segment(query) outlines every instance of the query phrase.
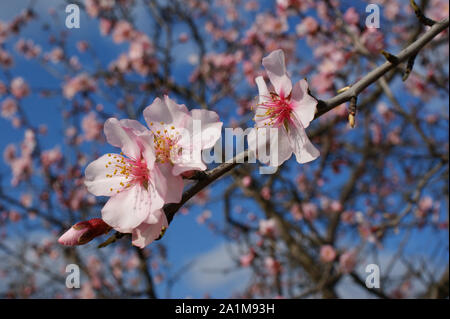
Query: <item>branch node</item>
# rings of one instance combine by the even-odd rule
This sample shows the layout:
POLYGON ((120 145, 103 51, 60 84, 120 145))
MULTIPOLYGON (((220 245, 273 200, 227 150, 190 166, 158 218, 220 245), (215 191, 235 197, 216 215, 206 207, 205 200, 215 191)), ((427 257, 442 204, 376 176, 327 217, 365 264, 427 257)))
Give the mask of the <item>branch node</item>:
POLYGON ((419 21, 423 24, 428 26, 432 26, 437 22, 433 20, 426 17, 421 10, 414 0, 410 0, 411 7, 412 7, 419 21))
POLYGON ((413 55, 408 59, 406 68, 402 78, 403 81, 407 81, 406 80, 409 76, 413 68, 416 56, 418 55, 416 54, 414 55, 413 55))
POLYGON ((399 63, 399 59, 394 55, 384 50, 382 50, 381 53, 386 59, 388 61, 393 64, 397 64, 399 63))
POLYGON ((357 97, 355 96, 353 96, 350 98, 350 102, 348 110, 349 113, 348 120, 350 127, 353 128, 355 127, 356 118, 357 104, 357 97))
POLYGON ((339 94, 348 90, 349 88, 350 90, 350 86, 347 86, 342 88, 338 90, 337 91, 338 95, 339 94))

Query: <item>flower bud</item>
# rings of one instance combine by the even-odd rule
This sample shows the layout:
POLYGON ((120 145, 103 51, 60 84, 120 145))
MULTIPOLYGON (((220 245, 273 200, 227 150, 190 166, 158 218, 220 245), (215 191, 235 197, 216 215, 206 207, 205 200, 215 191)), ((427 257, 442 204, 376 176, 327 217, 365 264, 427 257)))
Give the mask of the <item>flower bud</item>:
POLYGON ((80 222, 74 225, 61 236, 58 240, 59 244, 70 246, 83 245, 89 242, 96 237, 107 233, 111 228, 111 227, 104 222, 101 218, 95 218, 90 220, 80 222))

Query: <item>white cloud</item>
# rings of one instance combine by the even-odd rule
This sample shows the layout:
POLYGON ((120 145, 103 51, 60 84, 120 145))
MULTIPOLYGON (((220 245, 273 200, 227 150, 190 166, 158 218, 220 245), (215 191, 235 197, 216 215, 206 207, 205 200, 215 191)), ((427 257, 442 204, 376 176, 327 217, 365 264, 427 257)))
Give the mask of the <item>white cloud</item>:
POLYGON ((220 288, 230 287, 234 291, 244 288, 248 282, 248 278, 250 277, 250 269, 236 269, 236 262, 233 258, 239 257, 238 248, 235 244, 229 244, 223 243, 204 253, 198 256, 194 265, 187 274, 186 279, 189 284, 193 289, 201 291, 210 290, 220 288))

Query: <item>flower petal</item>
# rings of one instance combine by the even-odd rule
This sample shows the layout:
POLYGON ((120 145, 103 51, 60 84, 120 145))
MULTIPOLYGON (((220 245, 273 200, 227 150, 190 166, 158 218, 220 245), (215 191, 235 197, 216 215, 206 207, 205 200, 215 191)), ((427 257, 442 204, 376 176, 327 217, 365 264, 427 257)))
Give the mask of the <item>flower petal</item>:
POLYGON ((148 216, 151 209, 152 199, 147 190, 140 185, 135 185, 122 191, 109 199, 101 211, 103 220, 117 231, 125 233, 129 233, 136 227, 142 223, 148 216))
POLYGON ((131 158, 135 159, 139 158, 140 154, 140 148, 137 142, 136 136, 131 129, 126 129, 118 120, 114 118, 110 118, 105 122, 104 127, 104 132, 108 143, 116 147, 120 147, 124 154, 131 158))
POLYGON ((92 162, 88 165, 85 171, 85 180, 84 182, 89 192, 96 196, 112 196, 117 194, 117 190, 120 190, 124 187, 120 184, 122 183, 126 184, 127 182, 126 178, 121 175, 114 175, 115 165, 111 163, 117 158, 119 158, 122 156, 118 154, 106 154, 92 162))
POLYGON ((132 235, 132 244, 138 247, 143 248, 155 240, 160 236, 163 227, 168 227, 168 222, 166 217, 163 211, 159 210, 152 214, 152 223, 143 223, 133 230, 132 235))
POLYGON ((181 201, 184 184, 182 176, 175 176, 172 172, 172 165, 168 163, 165 164, 157 164, 152 172, 154 176, 154 180, 156 181, 155 186, 157 192, 163 199, 165 203, 177 203, 181 201))
POLYGON ((262 63, 272 84, 274 87, 276 92, 281 96, 288 96, 291 92, 292 88, 292 84, 287 74, 285 63, 285 59, 284 52, 280 49, 272 52, 266 57, 262 59, 262 63))
POLYGON ((312 144, 307 135, 305 130, 299 121, 298 121, 294 115, 293 119, 295 123, 289 126, 288 135, 290 144, 296 157, 297 162, 301 164, 309 162, 314 160, 321 155, 320 154, 319 150, 312 144))
POLYGON ((306 80, 302 79, 294 85, 292 92, 291 100, 294 102, 294 111, 297 117, 301 122, 304 128, 308 127, 310 123, 314 118, 316 110, 317 102, 313 97, 308 94, 308 85, 306 80))
POLYGON ((261 104, 267 102, 268 102, 271 100, 269 91, 266 84, 262 76, 257 76, 259 77, 255 78, 255 82, 257 85, 259 93, 259 102, 257 103, 261 104))
POLYGON ((120 120, 120 123, 123 127, 128 128, 132 130, 134 134, 139 135, 148 131, 148 129, 143 125, 139 122, 135 120, 129 119, 124 119, 120 120))
POLYGON ((155 129, 164 129, 161 123, 173 125, 177 127, 184 127, 190 116, 189 112, 185 105, 181 104, 182 105, 177 104, 166 95, 164 101, 157 97, 151 105, 144 109, 143 114, 148 126, 152 129, 155 127, 155 129))
POLYGON ((257 157, 261 163, 273 166, 279 166, 292 156, 292 148, 289 141, 286 131, 283 127, 277 128, 261 127, 263 128, 254 129, 255 134, 249 134, 248 141, 249 149, 254 150, 256 145, 257 157), (261 155, 261 151, 264 152, 264 145, 268 145, 266 144, 270 144, 265 156, 261 155), (275 130, 276 130, 278 134, 269 134, 275 130), (264 137, 262 130, 266 130, 266 134, 264 137))
POLYGON ((203 171, 207 169, 207 167, 203 162, 195 163, 197 162, 187 161, 185 162, 181 161, 179 162, 178 162, 173 165, 172 174, 176 176, 180 175, 185 172, 190 171, 203 171))
MULTIPOLYGON (((201 125, 201 132, 197 132, 201 134, 202 149, 207 149, 213 147, 217 141, 221 136, 221 132, 223 124, 220 120, 218 115, 215 111, 195 109, 191 111, 192 120, 196 120, 200 121, 201 125)), ((192 138, 195 140, 195 137, 192 138)))

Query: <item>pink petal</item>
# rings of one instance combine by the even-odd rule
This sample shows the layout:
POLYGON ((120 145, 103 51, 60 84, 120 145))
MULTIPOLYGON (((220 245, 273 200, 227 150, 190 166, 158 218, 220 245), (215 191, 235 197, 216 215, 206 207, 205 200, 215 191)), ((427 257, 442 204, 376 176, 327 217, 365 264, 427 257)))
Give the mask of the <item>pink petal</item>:
POLYGON ((155 185, 157 193, 164 199, 164 203, 177 203, 181 201, 182 194, 184 186, 183 178, 180 176, 175 176, 172 173, 172 165, 167 163, 165 164, 157 164, 153 172, 155 181, 157 181, 155 185))
POLYGON ((220 120, 217 112, 206 110, 195 109, 191 111, 192 116, 192 120, 197 120, 201 121, 201 131, 202 149, 207 149, 213 147, 217 141, 221 136, 221 132, 223 124, 220 120))
POLYGON ((132 244, 138 247, 143 248, 155 240, 160 236, 163 227, 168 227, 167 219, 163 211, 159 210, 153 214, 154 223, 143 223, 133 230, 132 237, 132 244))
POLYGON ((292 156, 292 148, 289 141, 286 131, 284 127, 276 128, 271 128, 278 131, 277 137, 274 135, 270 134, 270 129, 264 127, 254 131, 257 132, 260 130, 266 130, 266 139, 262 140, 255 134, 249 134, 248 141, 249 145, 257 145, 257 157, 260 162, 272 166, 279 166, 292 156), (263 145, 270 142, 270 147, 268 149, 266 156, 262 156, 259 151, 260 147, 264 153, 263 145))
POLYGON ((127 119, 124 119, 120 120, 120 123, 123 127, 131 129, 134 134, 139 136, 140 135, 148 131, 148 129, 143 125, 139 122, 135 120, 127 119))
POLYGON ((113 165, 109 165, 109 164, 115 156, 120 158, 120 154, 106 154, 98 159, 90 163, 87 167, 85 171, 85 180, 84 182, 89 192, 96 196, 111 196, 115 195, 117 191, 123 188, 119 183, 128 183, 124 176, 118 175, 113 174, 115 169, 113 165), (113 177, 106 177, 110 175, 113 177))
POLYGON ((102 210, 102 219, 109 225, 120 232, 129 233, 147 218, 151 208, 151 198, 148 191, 140 185, 136 185, 122 191, 109 199, 102 210))
POLYGON ((104 127, 104 132, 107 139, 108 143, 114 146, 122 149, 123 153, 127 156, 131 158, 136 159, 140 157, 140 149, 137 143, 136 135, 132 133, 132 131, 128 129, 128 130, 123 126, 121 124, 118 120, 114 118, 110 118, 105 122, 104 127))
POLYGON ((285 59, 284 52, 280 49, 272 52, 266 57, 262 59, 262 63, 272 84, 274 87, 276 92, 280 95, 288 96, 291 92, 292 88, 292 84, 287 74, 285 63, 285 59))
POLYGON ((259 77, 255 78, 255 82, 257 85, 259 93, 259 104, 260 104, 271 101, 270 96, 270 94, 266 84, 262 76, 257 76, 259 77))
POLYGON ((310 123, 314 118, 316 110, 317 102, 313 97, 308 94, 308 85, 306 81, 302 79, 294 85, 292 92, 291 100, 293 100, 294 104, 294 111, 298 118, 301 122, 304 128, 308 127, 310 123))
POLYGON ((188 161, 182 161, 178 162, 173 165, 172 174, 176 176, 177 176, 189 171, 203 171, 207 169, 207 166, 202 162, 194 163, 196 162, 188 161))
POLYGON ((181 105, 177 104, 168 97, 166 95, 164 102, 160 98, 156 98, 153 103, 149 106, 143 111, 144 117, 147 123, 150 128, 155 127, 155 129, 163 129, 162 124, 161 123, 173 125, 177 127, 184 127, 186 122, 189 120, 190 116, 189 112, 185 105, 181 105))
POLYGON ((320 153, 311 142, 308 137, 301 123, 294 116, 293 118, 296 123, 294 125, 290 125, 288 133, 289 142, 296 157, 297 162, 301 164, 309 162, 314 160, 321 155, 320 153))
POLYGON ((72 227, 64 233, 58 240, 59 243, 63 245, 70 246, 80 245, 79 240, 79 238, 89 229, 79 229, 77 230, 72 227))

